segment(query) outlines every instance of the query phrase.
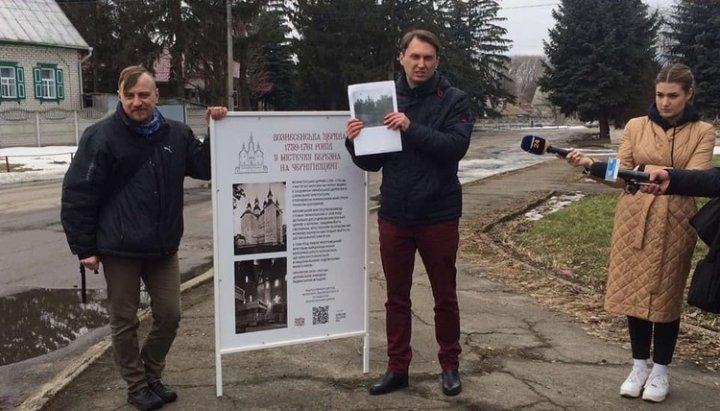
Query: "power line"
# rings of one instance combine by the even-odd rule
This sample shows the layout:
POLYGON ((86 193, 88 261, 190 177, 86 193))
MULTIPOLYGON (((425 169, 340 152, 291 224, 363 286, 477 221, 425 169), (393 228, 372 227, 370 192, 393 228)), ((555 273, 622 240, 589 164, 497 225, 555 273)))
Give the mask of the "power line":
POLYGON ((528 5, 520 6, 501 7, 499 8, 507 10, 512 9, 521 9, 538 8, 543 7, 556 6, 560 4, 558 3, 545 3, 543 4, 528 5))

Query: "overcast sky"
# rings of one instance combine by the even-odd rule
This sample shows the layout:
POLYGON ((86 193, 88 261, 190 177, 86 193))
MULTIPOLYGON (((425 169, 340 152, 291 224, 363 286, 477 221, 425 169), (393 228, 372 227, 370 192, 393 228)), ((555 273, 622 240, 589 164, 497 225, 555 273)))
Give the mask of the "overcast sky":
MULTIPOLYGON (((551 11, 561 2, 558 0, 498 0, 502 10, 497 14, 508 19, 500 24, 508 30, 507 36, 513 43, 508 55, 535 55, 544 54, 542 41, 547 38, 547 32, 555 23, 551 11)), ((674 3, 674 0, 644 0, 651 8, 666 7, 674 3)))

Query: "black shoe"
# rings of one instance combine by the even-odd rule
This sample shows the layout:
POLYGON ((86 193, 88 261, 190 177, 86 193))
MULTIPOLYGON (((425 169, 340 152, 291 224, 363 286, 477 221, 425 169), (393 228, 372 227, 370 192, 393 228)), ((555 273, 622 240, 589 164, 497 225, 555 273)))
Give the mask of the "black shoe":
POLYGON ((399 374, 391 371, 388 371, 379 381, 372 385, 368 392, 372 395, 380 395, 388 393, 408 386, 408 375, 399 374))
POLYGON ((160 398, 161 398, 164 403, 169 403, 175 401, 177 398, 177 393, 168 386, 163 384, 160 380, 153 382, 148 384, 148 387, 160 398))
POLYGON ((462 386, 458 370, 456 369, 447 369, 442 371, 442 390, 445 395, 452 396, 459 394, 462 390, 462 386))
POLYGON ((150 388, 146 386, 132 392, 128 393, 127 402, 129 403, 141 411, 147 411, 159 409, 163 406, 164 402, 160 397, 153 392, 150 388))

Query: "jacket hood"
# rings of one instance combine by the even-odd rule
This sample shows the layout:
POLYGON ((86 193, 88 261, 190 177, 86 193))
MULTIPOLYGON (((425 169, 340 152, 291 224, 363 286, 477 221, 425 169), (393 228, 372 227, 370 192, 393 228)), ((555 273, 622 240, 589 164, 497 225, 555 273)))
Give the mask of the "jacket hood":
POLYGON ((686 105, 682 114, 675 124, 671 123, 666 119, 660 115, 655 103, 653 103, 648 110, 648 116, 650 120, 657 124, 666 131, 671 128, 681 126, 687 123, 698 121, 701 119, 698 111, 692 104, 686 104, 686 105))

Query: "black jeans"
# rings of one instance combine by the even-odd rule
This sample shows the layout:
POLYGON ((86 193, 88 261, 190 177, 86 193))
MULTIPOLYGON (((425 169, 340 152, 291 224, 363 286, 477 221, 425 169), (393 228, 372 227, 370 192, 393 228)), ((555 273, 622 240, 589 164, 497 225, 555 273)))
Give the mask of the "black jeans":
POLYGON ((675 347, 678 340, 680 319, 667 323, 655 323, 634 317, 628 316, 628 325, 631 342, 633 359, 646 359, 650 358, 650 352, 651 342, 654 341, 653 362, 662 365, 667 365, 671 363, 675 347))

